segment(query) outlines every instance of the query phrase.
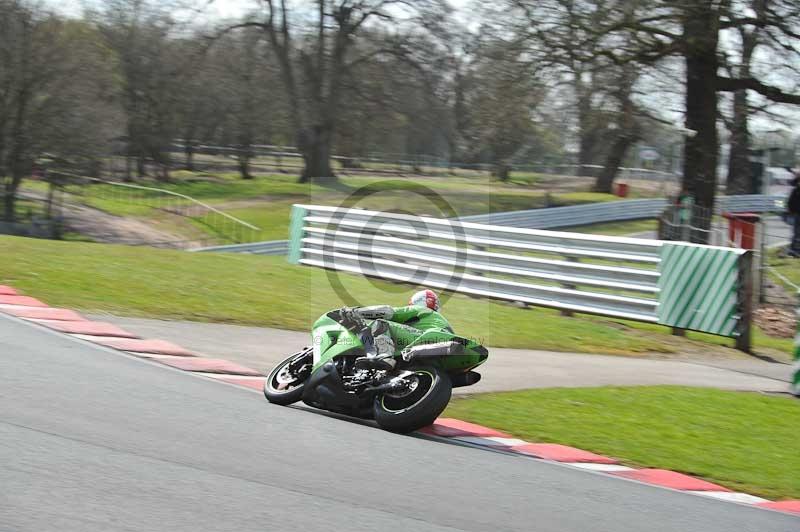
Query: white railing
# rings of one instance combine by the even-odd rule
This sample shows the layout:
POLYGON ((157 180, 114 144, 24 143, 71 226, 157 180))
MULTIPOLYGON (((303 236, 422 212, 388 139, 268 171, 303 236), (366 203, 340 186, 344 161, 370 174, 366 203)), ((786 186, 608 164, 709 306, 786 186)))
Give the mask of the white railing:
POLYGON ((213 206, 181 193, 165 189, 135 184, 107 180, 59 171, 58 174, 82 181, 86 181, 97 184, 98 188, 83 186, 77 187, 73 190, 67 185, 67 190, 77 196, 93 197, 122 204, 151 207, 194 220, 198 223, 207 227, 224 241, 241 242, 252 242, 261 233, 261 229, 213 206))

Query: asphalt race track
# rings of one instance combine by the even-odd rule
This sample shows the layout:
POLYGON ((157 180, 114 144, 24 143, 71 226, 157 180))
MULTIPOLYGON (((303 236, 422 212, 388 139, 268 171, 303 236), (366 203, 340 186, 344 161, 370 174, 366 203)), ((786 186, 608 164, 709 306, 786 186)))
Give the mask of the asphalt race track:
POLYGON ((797 531, 800 520, 793 516, 672 491, 544 462, 389 433, 308 410, 270 406, 259 394, 121 355, 0 316, 0 531, 46 531, 270 531, 274 530, 343 531, 609 531, 797 531))

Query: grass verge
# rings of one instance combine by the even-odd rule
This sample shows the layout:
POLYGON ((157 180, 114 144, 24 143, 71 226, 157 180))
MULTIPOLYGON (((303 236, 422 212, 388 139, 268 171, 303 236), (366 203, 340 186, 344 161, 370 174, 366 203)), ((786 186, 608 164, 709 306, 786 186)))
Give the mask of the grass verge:
POLYGON ((796 291, 795 286, 800 285, 800 259, 788 257, 780 257, 778 248, 768 251, 768 266, 773 270, 781 275, 775 275, 770 271, 770 277, 777 283, 785 288, 789 294, 796 291))
MULTIPOLYGON (((136 184, 180 193, 218 207, 263 229, 261 239, 285 239, 288 225, 288 210, 291 203, 297 202, 339 206, 347 199, 360 198, 350 206, 379 210, 394 210, 399 207, 410 213, 449 217, 598 202, 612 201, 620 199, 610 194, 576 191, 548 194, 545 190, 508 183, 499 183, 484 179, 452 177, 446 178, 425 177, 405 178, 373 176, 342 176, 339 182, 327 187, 317 184, 298 183, 295 176, 283 174, 262 176, 249 180, 242 180, 231 174, 202 174, 181 171, 173 173, 171 182, 141 181, 136 184)), ((188 201, 158 192, 96 184, 70 187, 70 201, 81 202, 114 215, 150 218, 157 216, 160 209, 177 204, 190 206, 188 201)), ((215 237, 215 228, 199 223, 195 226, 215 237)), ((42 183, 28 180, 23 187, 35 191, 42 183)))
MULTIPOLYGON (((287 265, 284 258, 229 254, 208 254, 86 243, 52 241, 0 236, 0 257, 4 258, 0 284, 10 284, 51 304, 93 311, 107 311, 123 315, 236 323, 304 330, 323 312, 342 305, 388 303, 402 306, 414 287, 366 279, 346 274, 334 275, 319 269, 287 265), (357 300, 350 299, 346 294, 356 295, 357 300)), ((508 304, 475 299, 450 294, 442 310, 458 331, 467 331, 491 346, 628 355, 649 352, 667 353, 708 350, 708 345, 668 336, 668 329, 590 316, 565 317, 554 311, 540 308, 520 309, 508 304)))
POLYGON ((701 477, 733 489, 770 498, 800 498, 800 456, 795 450, 800 419, 800 403, 795 399, 709 389, 666 386, 647 387, 611 387, 568 389, 548 389, 480 395, 453 400, 445 415, 499 429, 531 442, 552 442, 569 445, 622 459, 628 464, 669 469, 701 477))

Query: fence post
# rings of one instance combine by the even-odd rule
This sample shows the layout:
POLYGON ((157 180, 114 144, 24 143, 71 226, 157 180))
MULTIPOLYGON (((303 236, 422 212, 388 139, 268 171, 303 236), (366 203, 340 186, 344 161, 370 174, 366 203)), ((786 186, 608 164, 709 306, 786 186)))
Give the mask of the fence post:
POLYGON ((289 247, 287 255, 287 259, 290 264, 298 264, 302 254, 302 241, 304 234, 304 221, 308 211, 304 208, 298 205, 292 205, 289 233, 289 247))
MULTIPOLYGON (((574 315, 573 311, 567 310, 561 310, 560 313, 562 316, 569 317, 573 317, 574 315)), ((579 257, 573 256, 566 256, 567 262, 580 262, 579 257)), ((573 290, 577 289, 577 286, 573 284, 562 283, 562 286, 567 289, 571 289, 573 290)))
POLYGON ((758 303, 766 303, 766 278, 767 256, 768 249, 766 243, 767 236, 766 231, 766 220, 762 218, 758 223, 760 229, 759 248, 759 278, 758 303))
POLYGON ((799 331, 795 337, 794 350, 794 365, 793 369, 794 371, 790 392, 796 396, 800 397, 800 307, 798 307, 797 312, 798 322, 797 326, 799 331))
POLYGON ((736 348, 747 353, 751 352, 752 345, 751 328, 753 305, 753 255, 752 251, 748 251, 739 257, 739 284, 738 295, 739 319, 737 327, 736 348))

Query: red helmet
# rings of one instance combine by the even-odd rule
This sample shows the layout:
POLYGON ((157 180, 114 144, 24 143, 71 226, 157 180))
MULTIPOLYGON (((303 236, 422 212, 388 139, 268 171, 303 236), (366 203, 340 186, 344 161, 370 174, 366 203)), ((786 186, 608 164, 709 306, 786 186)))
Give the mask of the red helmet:
POLYGON ((409 305, 416 306, 423 306, 435 311, 438 311, 440 307, 439 299, 436 293, 431 290, 428 289, 419 291, 412 295, 409 301, 409 305))

